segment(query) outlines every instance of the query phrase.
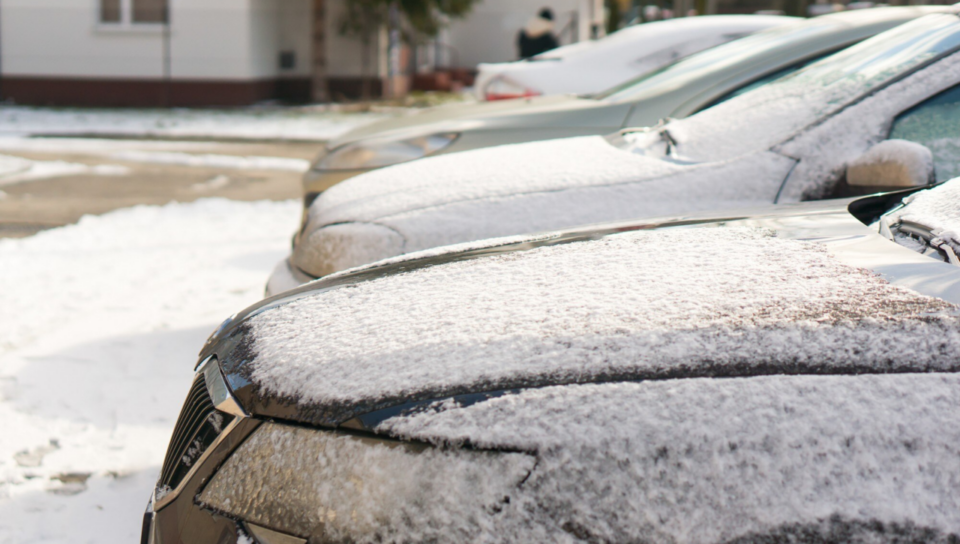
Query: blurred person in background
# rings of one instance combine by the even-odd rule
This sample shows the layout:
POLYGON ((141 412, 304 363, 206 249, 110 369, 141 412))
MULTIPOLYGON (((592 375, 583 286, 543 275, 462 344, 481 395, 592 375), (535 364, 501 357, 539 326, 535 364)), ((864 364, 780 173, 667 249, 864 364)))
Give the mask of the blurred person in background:
POLYGON ((527 24, 519 33, 517 41, 520 59, 525 59, 559 47, 559 43, 553 33, 554 25, 554 16, 551 9, 545 7, 533 18, 527 24))

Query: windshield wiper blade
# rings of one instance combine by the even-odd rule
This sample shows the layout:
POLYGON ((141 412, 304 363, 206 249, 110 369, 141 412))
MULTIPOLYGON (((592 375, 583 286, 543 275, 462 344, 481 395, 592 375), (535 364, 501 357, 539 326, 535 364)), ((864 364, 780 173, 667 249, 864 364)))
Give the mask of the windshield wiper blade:
MULTIPOLYGON (((938 236, 934 235, 931 228, 915 221, 901 220, 896 229, 899 233, 914 237, 925 242, 927 246, 942 253, 948 262, 956 266, 960 266, 960 259, 949 243, 938 236)), ((881 222, 881 230, 885 224, 881 222)))

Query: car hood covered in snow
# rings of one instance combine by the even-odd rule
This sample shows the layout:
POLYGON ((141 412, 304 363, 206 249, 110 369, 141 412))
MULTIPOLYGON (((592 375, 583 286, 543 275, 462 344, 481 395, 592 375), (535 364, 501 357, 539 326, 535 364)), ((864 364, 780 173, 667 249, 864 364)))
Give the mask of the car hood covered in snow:
POLYGON ((203 353, 217 355, 239 397, 250 409, 330 427, 401 403, 530 386, 698 376, 745 376, 783 372, 816 374, 953 370, 960 367, 960 330, 953 301, 960 270, 893 244, 834 205, 799 206, 796 212, 752 217, 671 222, 658 229, 655 222, 624 224, 525 241, 507 240, 420 256, 333 276, 265 302, 234 320, 203 353), (940 278, 930 285, 925 275, 940 278))
MULTIPOLYGON (((623 224, 527 239, 502 240, 432 252, 326 278, 247 310, 216 335, 203 354, 217 356, 235 396, 253 414, 331 428, 339 427, 440 445, 535 454, 536 466, 502 506, 476 520, 419 510, 416 526, 467 535, 499 535, 493 541, 767 542, 802 536, 809 542, 889 542, 908 537, 933 542, 959 532, 960 424, 955 416, 960 396, 960 268, 930 259, 885 239, 835 204, 800 205, 775 211, 692 220, 623 224)), ((860 215, 869 215, 871 206, 857 204, 860 215)))
POLYGON ((401 254, 466 241, 648 216, 771 203, 795 161, 765 150, 733 161, 698 164, 683 164, 619 149, 600 136, 590 136, 484 149, 421 160, 360 175, 328 190, 311 207, 306 228, 293 253, 293 263, 309 274, 320 276, 401 254))

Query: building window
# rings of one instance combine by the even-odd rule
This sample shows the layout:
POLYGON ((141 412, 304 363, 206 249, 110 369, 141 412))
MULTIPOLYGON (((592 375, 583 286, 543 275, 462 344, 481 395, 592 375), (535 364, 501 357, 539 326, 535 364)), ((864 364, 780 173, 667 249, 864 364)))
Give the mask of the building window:
POLYGON ((107 24, 129 25, 134 24, 165 24, 168 20, 168 0, 99 0, 100 11, 99 16, 100 23, 107 24))
POLYGON ((118 23, 122 22, 121 9, 121 0, 100 0, 100 22, 105 23, 118 23))
POLYGON ((167 0, 132 0, 132 23, 167 23, 167 0))

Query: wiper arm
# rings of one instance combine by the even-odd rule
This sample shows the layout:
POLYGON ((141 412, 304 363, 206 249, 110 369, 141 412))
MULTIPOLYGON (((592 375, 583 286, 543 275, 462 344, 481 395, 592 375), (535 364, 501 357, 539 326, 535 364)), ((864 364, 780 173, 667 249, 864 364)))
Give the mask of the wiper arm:
MULTIPOLYGON (((956 266, 960 266, 960 260, 950 244, 941 238, 933 234, 931 228, 915 221, 901 220, 899 224, 894 227, 900 233, 922 240, 931 248, 942 253, 945 257, 947 261, 956 266)), ((881 220, 881 233, 884 226, 885 222, 881 220)), ((889 231, 891 227, 887 224, 889 231)))

